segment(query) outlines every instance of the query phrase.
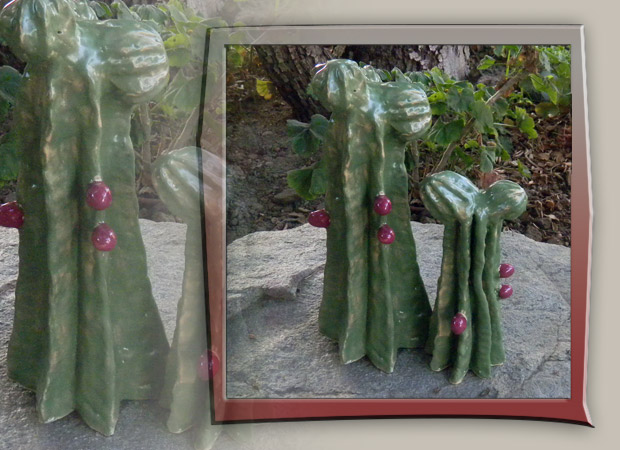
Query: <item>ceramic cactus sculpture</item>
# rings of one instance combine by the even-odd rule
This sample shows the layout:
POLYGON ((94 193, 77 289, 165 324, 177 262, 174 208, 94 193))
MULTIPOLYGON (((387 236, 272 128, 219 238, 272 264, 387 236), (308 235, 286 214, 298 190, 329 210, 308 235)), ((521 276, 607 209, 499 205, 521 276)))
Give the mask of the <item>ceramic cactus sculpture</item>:
POLYGON ((327 228, 327 252, 323 296, 319 318, 319 329, 329 337, 339 341, 342 361, 348 363, 367 355, 374 365, 388 373, 394 370, 398 348, 422 347, 426 339, 430 308, 417 263, 414 238, 411 230, 408 197, 408 179, 404 164, 404 152, 407 139, 414 139, 427 130, 431 119, 430 107, 424 92, 407 82, 383 82, 370 66, 363 68, 350 60, 332 60, 318 67, 311 83, 311 89, 325 107, 332 112, 325 144, 325 154, 328 176, 325 211, 317 212, 310 222, 327 228))
POLYGON ((204 187, 206 196, 215 197, 215 185, 221 178, 223 172, 221 159, 213 154, 195 147, 187 147, 169 153, 157 160, 154 167, 153 178, 158 194, 172 213, 182 218, 187 225, 185 252, 185 268, 183 280, 182 296, 178 303, 176 327, 166 369, 166 379, 160 403, 171 411, 166 425, 171 432, 179 433, 195 426, 199 427, 200 448, 204 448, 217 437, 220 431, 220 426, 211 425, 208 387, 209 367, 218 364, 217 355, 206 353, 207 341, 203 252, 201 201, 200 188, 204 187), (199 151, 201 156, 203 185, 200 184, 199 161, 199 151))
POLYGON ((527 198, 524 190, 514 182, 502 180, 481 191, 466 178, 456 173, 447 171, 426 177, 423 181, 421 192, 425 205, 432 215, 444 224, 443 256, 437 296, 431 319, 427 349, 432 355, 431 370, 439 371, 452 365, 451 382, 458 385, 470 369, 477 375, 484 378, 491 377, 491 366, 503 364, 505 358, 502 334, 500 297, 506 298, 506 289, 500 286, 500 278, 511 276, 515 269, 507 264, 500 265, 500 237, 503 221, 515 219, 525 211, 527 198))
POLYGON ((8 373, 13 380, 36 392, 38 413, 44 422, 54 421, 76 410, 89 426, 106 435, 113 433, 122 399, 146 399, 159 395, 168 346, 147 275, 145 252, 138 222, 138 204, 134 186, 134 154, 130 138, 130 116, 135 105, 153 98, 167 85, 168 61, 160 36, 149 27, 133 21, 117 20, 97 21, 94 13, 85 3, 68 0, 12 0, 0 13, 0 34, 15 54, 27 63, 27 75, 19 96, 16 113, 20 148, 20 163, 17 201, 24 215, 20 230, 19 273, 16 290, 15 318, 8 351, 8 373))

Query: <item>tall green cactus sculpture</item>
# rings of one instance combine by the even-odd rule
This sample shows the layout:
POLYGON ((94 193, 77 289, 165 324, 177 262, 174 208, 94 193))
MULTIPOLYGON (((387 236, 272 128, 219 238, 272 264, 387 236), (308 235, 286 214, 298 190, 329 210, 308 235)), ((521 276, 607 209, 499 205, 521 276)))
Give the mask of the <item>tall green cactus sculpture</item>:
MULTIPOLYGON (((501 322, 501 308, 498 297, 507 297, 512 288, 500 287, 500 237, 503 221, 515 219, 525 211, 527 198, 524 190, 517 184, 506 180, 498 181, 485 190, 480 192, 468 179, 456 173, 447 171, 426 177, 422 183, 422 197, 431 214, 444 224, 443 257, 436 301, 431 319, 427 351, 432 354, 431 369, 437 371, 452 365, 450 383, 459 384, 470 369, 477 375, 484 378, 491 377, 491 366, 502 364, 505 360, 501 322)), ((503 277, 510 276, 513 270, 511 266, 501 267, 503 277)))
POLYGON ((173 214, 182 218, 187 225, 185 252, 185 270, 183 280, 182 296, 178 304, 176 328, 166 370, 166 381, 162 394, 161 405, 171 410, 167 423, 169 431, 179 433, 197 425, 200 448, 208 448, 220 432, 220 426, 210 424, 210 400, 205 379, 209 374, 200 375, 199 361, 207 345, 203 259, 203 242, 202 235, 200 183, 198 151, 202 154, 202 174, 205 197, 216 198, 217 184, 221 179, 223 171, 221 159, 213 154, 194 147, 188 147, 172 152, 158 159, 154 167, 154 180, 158 194, 173 214))
POLYGON ((147 26, 132 21, 114 20, 100 22, 86 3, 69 0, 15 0, 7 4, 0 15, 0 34, 16 54, 27 63, 27 75, 18 99, 17 122, 20 145, 20 167, 17 199, 23 210, 25 220, 20 230, 19 273, 16 290, 15 317, 8 355, 8 376, 36 392, 39 417, 47 423, 76 410, 93 429, 109 436, 114 431, 121 399, 148 399, 159 394, 168 345, 147 275, 145 252, 138 222, 138 205, 134 187, 134 154, 130 138, 130 116, 135 105, 155 97, 167 84, 168 62, 160 36, 147 26))
POLYGON ((430 308, 417 263, 415 244, 411 229, 408 199, 408 179, 404 164, 404 151, 407 140, 415 138, 429 128, 431 115, 429 105, 424 92, 405 82, 383 83, 371 67, 360 68, 355 62, 347 60, 332 60, 318 67, 311 84, 312 91, 332 114, 326 139, 326 160, 328 179, 326 210, 313 213, 309 220, 311 224, 327 227, 327 252, 323 296, 319 318, 320 331, 339 342, 342 361, 349 363, 367 355, 374 365, 387 372, 393 372, 398 349, 423 346, 426 338, 430 308))

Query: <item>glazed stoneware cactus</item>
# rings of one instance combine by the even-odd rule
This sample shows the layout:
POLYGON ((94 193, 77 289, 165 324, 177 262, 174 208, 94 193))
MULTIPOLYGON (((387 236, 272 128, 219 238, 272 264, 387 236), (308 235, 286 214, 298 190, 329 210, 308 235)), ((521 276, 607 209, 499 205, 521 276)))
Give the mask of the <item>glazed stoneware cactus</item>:
POLYGON ((500 237, 503 221, 515 219, 525 211, 527 198, 524 190, 514 182, 502 180, 481 191, 467 179, 457 173, 445 171, 423 179, 421 192, 424 203, 433 216, 444 224, 443 257, 435 305, 431 319, 427 351, 432 354, 431 369, 438 372, 452 365, 450 383, 459 384, 470 369, 477 375, 483 378, 491 377, 491 366, 502 364, 505 360, 501 322, 501 308, 499 298, 502 294, 500 283, 500 270, 504 277, 513 272, 504 264, 500 269, 500 237))
POLYGON ((20 163, 17 199, 25 217, 20 231, 19 262, 14 324, 8 351, 8 376, 36 393, 38 414, 47 423, 77 411, 89 426, 106 435, 113 434, 122 399, 150 399, 160 394, 168 345, 147 275, 145 251, 138 222, 138 204, 135 192, 134 154, 130 137, 130 119, 133 107, 156 96, 167 85, 168 63, 161 37, 150 28, 137 22, 120 20, 97 21, 94 12, 83 2, 68 0, 13 0, 0 13, 0 33, 15 54, 27 62, 26 77, 17 101, 17 124, 20 143, 20 163))
POLYGON ((206 197, 214 198, 217 192, 216 185, 223 171, 221 159, 213 154, 195 147, 187 147, 169 153, 158 159, 154 167, 153 178, 158 194, 172 213, 182 218, 187 225, 185 252, 185 267, 182 289, 182 296, 178 303, 176 327, 166 369, 166 379, 160 403, 171 411, 166 425, 171 432, 177 433, 198 426, 198 448, 207 448, 216 439, 221 427, 210 424, 210 399, 208 391, 209 363, 217 365, 217 355, 206 355, 207 342, 203 249, 200 180, 202 174, 204 193, 206 197), (203 174, 199 173, 199 151, 203 174))
POLYGON ((383 83, 371 67, 362 68, 350 60, 333 60, 318 66, 310 87, 325 107, 332 112, 326 139, 325 154, 328 176, 325 211, 322 220, 327 229, 327 252, 323 296, 319 317, 319 326, 322 333, 338 341, 343 362, 348 363, 367 355, 374 365, 387 372, 393 372, 399 348, 423 347, 427 334, 430 307, 417 264, 414 238, 411 230, 408 197, 408 179, 404 164, 406 140, 415 139, 430 126, 431 112, 424 92, 405 82, 383 83))

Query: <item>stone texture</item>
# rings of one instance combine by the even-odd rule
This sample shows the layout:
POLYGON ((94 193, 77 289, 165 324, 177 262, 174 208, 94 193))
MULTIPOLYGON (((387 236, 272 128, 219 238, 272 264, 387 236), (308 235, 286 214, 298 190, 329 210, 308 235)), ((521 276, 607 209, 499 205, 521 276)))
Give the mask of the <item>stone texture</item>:
MULTIPOLYGON (((507 232, 502 237, 504 261, 514 265, 517 272, 509 281, 515 289, 514 296, 504 302, 504 326, 507 363, 493 369, 493 379, 483 380, 469 374, 460 386, 448 384, 446 371, 438 373, 428 370, 428 357, 420 350, 401 350, 394 374, 388 375, 378 370, 365 359, 348 365, 340 364, 335 343, 318 333, 317 326, 325 252, 325 230, 303 226, 292 230, 255 233, 233 242, 228 248, 228 382, 228 396, 255 398, 436 398, 567 398, 570 394, 570 249, 554 245, 538 243, 518 234, 507 232)), ((0 228, 0 436, 0 448, 15 449, 192 449, 192 433, 176 435, 167 432, 165 425, 166 412, 153 402, 123 402, 115 436, 106 438, 92 431, 74 414, 50 424, 39 424, 33 395, 6 377, 6 350, 12 324, 15 282, 17 275, 17 230, 0 228)), ((141 220, 154 294, 169 338, 173 332, 183 273, 185 225, 176 223, 158 223, 141 220)), ((441 258, 442 225, 413 223, 421 272, 430 297, 434 299, 441 258)), ((219 450, 246 448, 276 448, 283 424, 265 424, 225 429, 212 448, 219 450)))
MULTIPOLYGON (((503 302, 503 321, 507 361, 503 366, 494 368, 492 379, 484 380, 469 374, 460 386, 448 384, 448 371, 434 373, 428 367, 429 357, 421 350, 401 350, 394 373, 386 374, 377 369, 366 359, 346 365, 339 363, 336 343, 318 333, 317 324, 323 278, 322 265, 325 255, 325 230, 304 226, 293 230, 249 235, 229 245, 229 262, 242 255, 242 259, 228 266, 229 301, 227 306, 228 396, 232 398, 563 398, 570 398, 570 248, 539 243, 516 233, 507 232, 502 235, 503 262, 514 264, 517 272, 506 282, 513 286, 516 294, 503 302)), ((421 274, 433 304, 440 270, 443 227, 439 225, 413 223, 421 274)))

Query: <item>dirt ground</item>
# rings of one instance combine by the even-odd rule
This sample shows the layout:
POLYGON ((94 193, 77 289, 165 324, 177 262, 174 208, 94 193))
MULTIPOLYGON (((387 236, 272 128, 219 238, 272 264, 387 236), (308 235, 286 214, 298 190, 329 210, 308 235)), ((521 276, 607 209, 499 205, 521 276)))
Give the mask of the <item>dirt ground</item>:
MULTIPOLYGON (((308 212, 323 207, 321 199, 310 202, 303 200, 288 188, 286 177, 287 171, 308 165, 308 161, 298 156, 291 150, 286 130, 286 120, 292 118, 291 108, 276 94, 269 101, 255 94, 251 80, 237 80, 227 86, 227 236, 228 243, 253 231, 280 230, 306 224, 308 212)), ((525 188, 529 198, 527 211, 516 221, 506 223, 505 228, 520 232, 537 241, 569 246, 571 242, 570 226, 571 214, 570 194, 571 172, 571 127, 569 119, 548 118, 538 124, 539 139, 529 140, 518 134, 513 135, 513 160, 497 165, 496 176, 517 182, 525 188), (524 178, 517 169, 518 158, 533 172, 531 179, 524 178)), ((435 222, 418 198, 412 202, 412 221, 435 222)), ((425 162, 422 154, 421 163, 425 162)))

